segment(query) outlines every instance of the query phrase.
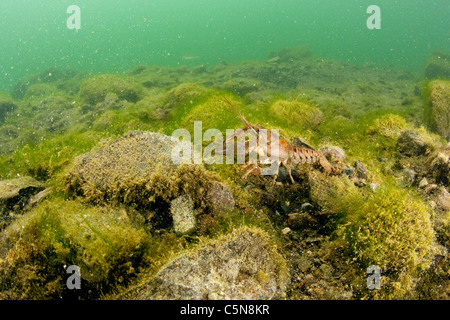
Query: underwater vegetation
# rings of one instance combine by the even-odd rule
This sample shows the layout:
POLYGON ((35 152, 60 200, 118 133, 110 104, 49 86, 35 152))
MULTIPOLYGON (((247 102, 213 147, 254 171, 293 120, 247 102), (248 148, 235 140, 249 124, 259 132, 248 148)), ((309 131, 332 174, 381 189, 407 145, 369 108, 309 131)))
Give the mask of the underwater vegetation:
POLYGON ((47 70, 19 81, 11 94, 0 93, 0 299, 448 299, 450 292, 450 188, 450 87, 448 53, 434 52, 421 75, 370 65, 358 66, 314 57, 306 46, 270 52, 265 62, 222 63, 213 67, 175 67, 139 66, 123 74, 88 74, 70 70, 47 70), (202 131, 212 128, 224 130, 243 127, 240 120, 218 92, 217 87, 250 123, 280 130, 281 136, 294 146, 311 145, 328 161, 327 171, 317 163, 304 163, 292 168, 293 184, 286 169, 282 166, 274 186, 271 176, 251 175, 244 179, 240 164, 173 164, 171 149, 178 141, 171 137, 173 130, 183 128, 194 134, 194 121, 202 121, 202 131), (80 268, 82 290, 72 290, 67 287, 67 268, 73 264, 80 268), (381 269, 380 288, 371 290, 367 285, 369 266, 381 269))

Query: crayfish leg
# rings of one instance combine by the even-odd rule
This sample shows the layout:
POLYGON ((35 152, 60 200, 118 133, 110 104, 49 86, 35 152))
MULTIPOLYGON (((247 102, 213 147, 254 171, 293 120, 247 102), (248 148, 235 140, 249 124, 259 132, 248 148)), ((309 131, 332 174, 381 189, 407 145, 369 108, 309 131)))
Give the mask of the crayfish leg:
POLYGON ((244 166, 244 169, 248 169, 247 170, 243 176, 242 175, 242 179, 246 179, 249 174, 252 173, 254 175, 259 175, 261 173, 261 169, 258 165, 254 164, 249 164, 244 166))
POLYGON ((291 170, 290 166, 285 162, 287 161, 281 161, 281 162, 284 166, 285 167, 287 168, 289 175, 289 176, 291 180, 292 184, 295 184, 295 182, 292 176, 291 170))

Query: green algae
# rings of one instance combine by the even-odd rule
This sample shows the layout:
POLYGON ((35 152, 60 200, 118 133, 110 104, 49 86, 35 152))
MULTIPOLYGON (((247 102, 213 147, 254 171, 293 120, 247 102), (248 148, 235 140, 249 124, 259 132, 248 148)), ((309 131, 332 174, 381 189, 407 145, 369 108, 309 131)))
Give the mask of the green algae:
MULTIPOLYGON (((344 68, 330 62, 315 67, 312 59, 300 56, 294 66, 304 73, 311 67, 311 84, 299 82, 295 69, 277 84, 269 70, 293 58, 286 52, 286 58, 272 60, 269 66, 260 67, 256 62, 239 66, 218 66, 206 76, 201 70, 140 67, 125 76, 100 75, 81 81, 83 77, 46 77, 26 84, 21 95, 24 101, 14 102, 19 118, 8 113, 1 131, 10 151, 2 147, 0 161, 0 177, 29 174, 56 188, 56 197, 25 213, 24 217, 16 222, 24 225, 23 231, 12 225, 0 238, 7 239, 9 260, 2 260, 1 295, 5 298, 57 298, 66 294, 61 288, 66 276, 61 265, 80 264, 89 271, 85 275, 89 292, 83 298, 99 298, 105 293, 126 288, 130 282, 138 283, 140 278, 151 278, 168 260, 190 244, 223 235, 243 226, 253 226, 266 231, 287 258, 292 253, 285 248, 301 248, 305 267, 316 279, 316 286, 308 284, 311 278, 305 271, 301 273, 301 286, 289 290, 289 298, 331 297, 394 299, 409 297, 442 297, 442 292, 435 288, 445 271, 432 269, 435 239, 448 246, 448 214, 437 214, 412 189, 394 181, 397 162, 406 161, 397 155, 399 137, 407 130, 416 131, 434 151, 444 140, 421 126, 426 122, 416 111, 426 107, 422 99, 413 95, 414 82, 396 77, 363 84, 361 79, 349 84, 346 74, 333 77, 328 74, 344 68), (222 130, 242 127, 242 123, 229 105, 213 89, 215 76, 219 88, 226 88, 225 95, 248 121, 270 128, 279 128, 282 136, 291 142, 294 137, 303 137, 314 146, 337 145, 343 147, 347 156, 345 164, 349 169, 355 161, 363 161, 369 172, 367 184, 373 180, 378 187, 374 192, 369 185, 356 186, 352 179, 344 175, 329 176, 310 166, 297 168, 301 177, 294 186, 278 185, 270 192, 264 189, 268 179, 256 176, 243 181, 238 166, 207 165, 203 168, 185 166, 167 171, 168 164, 156 159, 154 174, 131 175, 125 184, 117 182, 108 187, 97 181, 108 180, 109 172, 100 160, 81 174, 76 157, 89 151, 94 152, 110 145, 111 141, 130 130, 161 132, 170 135, 173 129, 184 127, 193 134, 194 121, 203 121, 203 131, 212 128, 222 130), (146 226, 147 216, 161 214, 162 221, 172 199, 183 194, 190 194, 201 212, 197 218, 197 230, 187 235, 175 235, 163 220, 157 234, 152 223, 146 226), (211 216, 204 202, 204 190, 210 179, 226 181, 236 201, 236 209, 211 216), (281 230, 286 227, 287 213, 305 202, 314 204, 313 218, 324 224, 281 235, 281 230), (377 264, 383 271, 382 289, 371 293, 366 287, 365 267, 377 264), (128 241, 120 232, 129 233, 132 246, 121 245, 117 240, 128 241), (269 195, 279 198, 276 206, 267 205, 269 195), (45 114, 54 109, 52 121, 47 121, 45 114), (307 258, 308 249, 321 264, 307 258), (229 81, 231 71, 236 74, 236 81, 229 81), (331 84, 332 78, 344 84, 331 84), (96 254, 94 244, 100 248, 96 254), (340 295, 338 289, 348 293, 340 295)), ((124 151, 117 153, 121 163, 112 177, 119 177, 134 156, 124 151)), ((295 275, 299 268, 293 263, 291 272, 295 275)))
POLYGON ((88 207, 76 201, 67 201, 57 198, 44 202, 25 216, 17 220, 4 232, 3 244, 11 248, 6 256, 1 259, 0 268, 2 276, 0 282, 1 294, 3 298, 14 299, 39 299, 58 298, 64 295, 65 281, 65 266, 76 264, 81 267, 83 283, 87 295, 97 296, 102 292, 110 290, 113 286, 126 282, 137 273, 140 265, 146 265, 144 257, 149 247, 147 234, 139 226, 132 222, 126 210, 110 208, 88 207), (23 277, 16 277, 19 273, 23 277))
POLYGON ((408 126, 404 118, 398 115, 392 114, 386 114, 374 120, 374 125, 367 129, 367 133, 371 135, 374 134, 378 134, 390 138, 398 138, 401 132, 405 130, 408 126))
POLYGON ((406 297, 414 286, 415 279, 419 276, 421 272, 429 268, 435 253, 435 243, 434 232, 431 222, 431 210, 423 201, 394 186, 385 185, 378 192, 371 196, 360 206, 351 208, 345 219, 345 224, 339 229, 338 234, 346 242, 354 257, 366 268, 370 265, 375 265, 379 267, 385 276, 383 283, 385 291, 379 295, 385 294, 385 298, 397 298, 406 297))
POLYGON ((111 75, 98 75, 84 81, 80 88, 80 96, 85 103, 95 104, 103 101, 109 92, 114 93, 121 99, 131 102, 137 102, 140 98, 142 89, 140 87, 132 78, 128 78, 111 75))
POLYGON ((270 105, 269 111, 272 115, 280 121, 286 123, 291 126, 305 130, 306 129, 314 129, 318 127, 322 121, 322 112, 315 107, 309 104, 301 102, 294 100, 279 100, 270 105))

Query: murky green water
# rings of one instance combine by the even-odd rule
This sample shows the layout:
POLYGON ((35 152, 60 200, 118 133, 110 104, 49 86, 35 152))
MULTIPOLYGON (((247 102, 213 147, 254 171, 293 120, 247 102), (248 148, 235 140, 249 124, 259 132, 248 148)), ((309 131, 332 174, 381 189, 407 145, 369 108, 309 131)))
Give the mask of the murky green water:
POLYGON ((393 65, 420 73, 425 61, 431 51, 438 49, 449 51, 450 47, 448 23, 450 8, 447 0, 420 1, 364 0, 322 0, 318 1, 294 0, 214 0, 132 0, 128 1, 112 0, 72 0, 68 1, 34 0, 1 0, 0 8, 0 90, 9 91, 20 78, 52 67, 71 68, 93 72, 120 72, 140 64, 159 65, 214 65, 222 61, 264 60, 270 50, 301 45, 309 46, 314 55, 358 63, 371 62, 393 65), (378 5, 381 11, 381 29, 369 30, 365 24, 370 15, 366 11, 370 5, 378 5), (67 27, 67 20, 71 15, 66 12, 70 5, 79 5, 81 26, 78 31, 67 27))

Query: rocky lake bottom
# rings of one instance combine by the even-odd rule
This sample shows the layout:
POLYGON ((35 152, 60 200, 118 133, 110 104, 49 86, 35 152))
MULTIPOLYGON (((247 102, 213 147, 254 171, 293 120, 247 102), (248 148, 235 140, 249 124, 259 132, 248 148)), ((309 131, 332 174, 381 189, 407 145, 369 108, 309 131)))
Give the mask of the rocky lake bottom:
POLYGON ((213 67, 177 67, 139 66, 123 74, 91 74, 70 70, 50 69, 19 81, 10 93, 0 93, 0 299, 294 299, 448 299, 450 292, 450 193, 450 76, 449 53, 437 52, 430 57, 421 76, 399 69, 370 65, 355 65, 314 57, 305 46, 272 52, 264 62, 222 63, 213 67), (221 130, 242 128, 242 122, 217 89, 229 100, 250 123, 279 131, 281 137, 294 146, 310 145, 326 159, 327 167, 315 162, 292 166, 293 183, 283 165, 274 184, 271 177, 251 174, 243 178, 242 166, 237 164, 174 164, 170 153, 176 142, 171 136, 175 129, 184 128, 194 135, 194 121, 202 121, 202 133, 211 128, 221 130), (76 291, 68 287, 68 266, 78 266, 82 288, 76 291), (370 287, 368 280, 373 274, 367 270, 378 270, 378 287, 370 287))

